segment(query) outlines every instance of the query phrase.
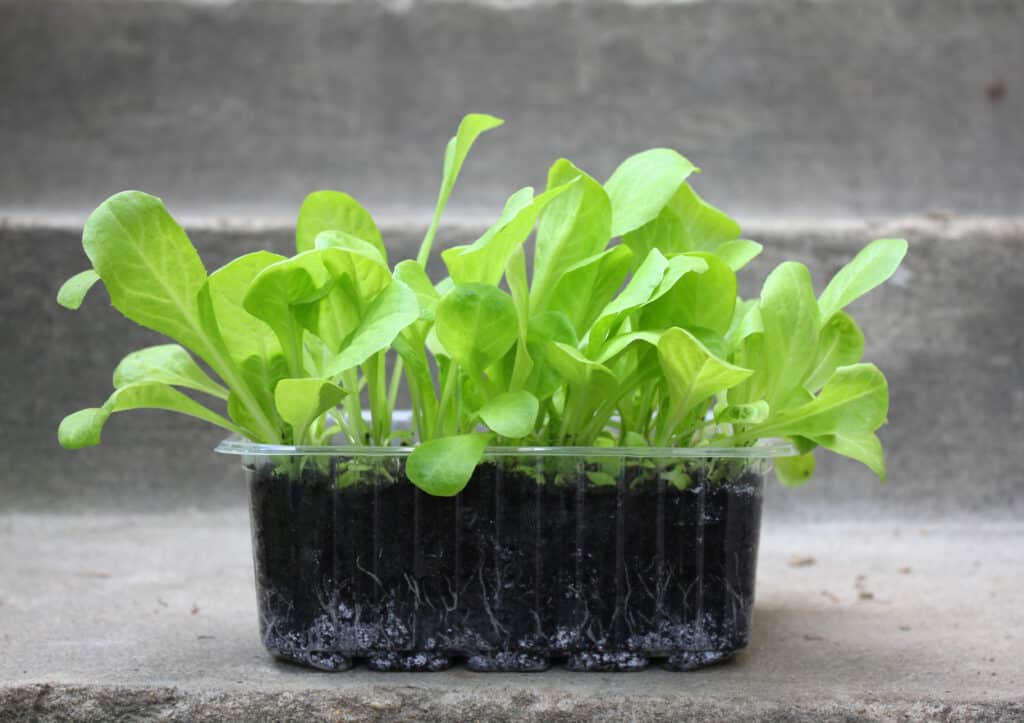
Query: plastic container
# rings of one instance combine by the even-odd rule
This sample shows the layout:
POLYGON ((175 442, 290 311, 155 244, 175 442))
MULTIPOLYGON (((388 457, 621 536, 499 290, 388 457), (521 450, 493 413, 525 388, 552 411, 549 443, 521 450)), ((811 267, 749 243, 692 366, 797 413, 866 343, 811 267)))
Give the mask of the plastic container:
POLYGON ((495 448, 489 451, 464 490, 453 498, 432 497, 415 488, 403 474, 410 448, 335 447, 305 448, 260 445, 228 440, 217 451, 241 455, 248 475, 260 630, 265 647, 276 656, 325 670, 344 670, 361 660, 374 670, 441 670, 460 658, 476 671, 537 671, 558 662, 575 671, 637 670, 658 661, 675 670, 689 670, 726 660, 747 645, 751 626, 763 486, 772 458, 793 453, 790 445, 778 444, 739 449, 569 448, 495 448))

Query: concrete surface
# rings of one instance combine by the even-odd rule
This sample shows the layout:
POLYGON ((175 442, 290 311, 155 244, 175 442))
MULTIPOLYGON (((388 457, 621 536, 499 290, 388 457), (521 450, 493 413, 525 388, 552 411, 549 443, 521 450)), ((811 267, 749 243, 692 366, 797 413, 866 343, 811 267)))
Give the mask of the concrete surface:
MULTIPOLYGON (((889 424, 881 433, 889 451, 890 483, 882 486, 860 465, 822 453, 818 475, 810 486, 799 490, 772 489, 767 502, 769 513, 791 519, 942 518, 972 513, 1017 520, 1023 511, 1024 453, 1018 432, 1024 423, 1024 328, 1017 317, 1024 306, 1024 277, 1020 273, 1024 239, 1024 220, 915 218, 882 222, 756 221, 746 223, 746 234, 765 243, 768 252, 742 275, 744 295, 755 296, 768 269, 786 257, 807 261, 819 285, 872 237, 903 235, 911 241, 904 269, 888 284, 852 307, 867 335, 867 355, 889 375, 892 399, 889 424)), ((110 391, 110 374, 120 357, 159 338, 135 327, 110 308, 100 288, 76 314, 57 307, 53 297, 62 281, 85 266, 77 227, 0 225, 0 244, 8 259, 0 274, 0 335, 11 343, 0 357, 0 422, 8 442, 0 448, 0 509, 149 509, 153 505, 209 508, 237 503, 242 493, 241 474, 234 461, 211 453, 222 433, 195 421, 160 412, 134 412, 113 417, 101 447, 72 453, 56 445, 56 427, 63 414, 100 403, 110 391)), ((284 223, 225 228, 206 222, 193 224, 191 234, 211 269, 240 253, 264 247, 287 253, 292 233, 284 223)), ((384 223, 393 261, 413 254, 422 230, 415 225, 384 223)), ((441 246, 473 239, 480 227, 457 219, 441 233, 441 246)))
POLYGON ((68 720, 131 720, 143 717, 190 721, 253 718, 268 720, 738 720, 1018 720, 1024 717, 1024 664, 1020 660, 1024 621, 1024 524, 934 524, 896 527, 886 524, 765 524, 752 646, 734 663, 696 673, 574 674, 558 670, 540 674, 476 674, 463 670, 434 674, 318 673, 273 661, 261 648, 257 633, 247 520, 241 507, 213 514, 97 515, 93 516, 9 514, 0 519, 0 721, 48 716, 68 720))
POLYGON ((494 208, 513 188, 542 181, 548 165, 562 154, 603 177, 627 154, 659 144, 677 148, 707 170, 702 182, 712 197, 727 198, 734 209, 759 215, 913 213, 937 209, 966 213, 1021 213, 1024 176, 1024 91, 1019 70, 1024 66, 1024 6, 1016 0, 597 0, 264 0, 260 2, 215 0, 0 0, 0 210, 85 211, 123 187, 145 188, 180 208, 232 215, 293 207, 314 187, 340 187, 371 203, 418 207, 434 203, 445 143, 463 112, 484 111, 508 118, 509 125, 486 138, 471 158, 454 204, 494 208))

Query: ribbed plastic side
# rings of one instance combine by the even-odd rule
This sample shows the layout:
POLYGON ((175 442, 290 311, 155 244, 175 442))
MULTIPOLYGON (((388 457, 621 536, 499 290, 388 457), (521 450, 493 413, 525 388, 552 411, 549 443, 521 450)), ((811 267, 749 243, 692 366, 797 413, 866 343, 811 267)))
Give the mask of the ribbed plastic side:
POLYGON ((359 659, 376 670, 439 670, 461 657, 474 670, 541 670, 558 661, 575 670, 631 670, 656 661, 676 669, 689 669, 726 659, 747 644, 751 622, 763 479, 768 460, 586 459, 542 456, 493 458, 480 465, 466 489, 454 498, 433 497, 418 490, 404 477, 404 457, 268 457, 248 464, 260 627, 265 645, 275 655, 322 669, 343 670, 359 659))

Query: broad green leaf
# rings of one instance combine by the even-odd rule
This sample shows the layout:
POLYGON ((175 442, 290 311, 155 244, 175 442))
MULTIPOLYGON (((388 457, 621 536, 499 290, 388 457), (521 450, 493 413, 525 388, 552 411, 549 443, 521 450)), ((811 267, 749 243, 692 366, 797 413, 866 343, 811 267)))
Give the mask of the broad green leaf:
POLYGON ((554 290, 546 303, 534 307, 534 313, 559 312, 569 319, 578 337, 584 334, 614 297, 628 275, 633 255, 628 246, 618 245, 581 261, 565 269, 555 284, 554 290))
POLYGON ((60 305, 71 310, 79 309, 87 293, 100 278, 96 271, 91 268, 74 275, 64 283, 58 291, 57 300, 60 305))
POLYGON ((315 246, 316 239, 322 232, 329 231, 343 232, 372 244, 386 259, 386 250, 379 230, 370 213, 348 194, 329 190, 323 190, 309 194, 304 200, 299 213, 296 228, 296 251, 300 252, 312 250, 315 246))
POLYGON ((363 363, 373 355, 390 347, 392 343, 399 333, 419 318, 419 312, 415 293, 406 285, 398 281, 394 281, 373 300, 357 328, 343 344, 340 352, 327 366, 327 375, 334 378, 345 371, 363 363))
POLYGON ((590 331, 589 348, 592 355, 616 329, 628 315, 662 298, 674 288, 684 276, 705 273, 709 267, 703 258, 690 254, 679 255, 667 260, 656 250, 651 250, 648 259, 643 262, 623 291, 609 304, 604 308, 590 331))
POLYGON ((754 334, 763 334, 764 330, 758 300, 742 300, 738 299, 734 309, 733 318, 725 335, 726 343, 730 349, 735 349, 748 337, 754 334))
POLYGON ((604 250, 611 236, 611 205, 605 190, 598 182, 565 159, 559 159, 548 171, 547 190, 555 189, 580 178, 577 182, 547 204, 540 214, 537 227, 531 305, 534 310, 544 310, 555 286, 566 270, 604 250))
POLYGON ((701 199, 688 183, 682 183, 667 205, 682 221, 683 244, 686 250, 716 252, 722 244, 738 239, 741 233, 740 226, 731 218, 713 206, 701 199))
POLYGON ((787 487, 798 487, 806 483, 814 473, 816 465, 813 451, 805 454, 788 457, 779 457, 774 460, 774 467, 777 478, 781 484, 787 487))
POLYGON ((648 302, 661 283, 669 266, 669 262, 659 250, 653 249, 639 266, 624 289, 600 311, 590 331, 590 341, 591 349, 598 349, 625 315, 648 302))
POLYGON ((274 390, 274 396, 276 408, 282 419, 292 427, 294 444, 301 444, 308 440, 307 433, 310 426, 315 419, 339 404, 345 395, 344 389, 327 380, 308 378, 290 378, 279 381, 274 390))
POLYGON ((863 463, 868 467, 884 482, 887 477, 884 453, 880 440, 873 432, 854 432, 852 433, 840 433, 813 438, 815 442, 821 446, 839 454, 863 463))
POLYGON ((529 289, 526 268, 525 254, 522 247, 517 247, 510 256, 506 269, 506 279, 516 308, 518 331, 518 340, 516 345, 509 387, 510 391, 521 390, 534 365, 528 351, 529 299, 529 289))
POLYGON ((477 465, 482 459, 487 446, 493 438, 493 433, 475 433, 439 438, 425 442, 416 447, 409 456, 406 466, 406 473, 411 481, 419 488, 430 495, 448 497, 458 494, 468 483, 477 465))
POLYGON ((514 302, 510 296, 496 287, 484 284, 458 284, 442 298, 435 312, 435 329, 439 340, 454 361, 476 373, 482 372, 502 357, 517 340, 517 319, 514 302))
POLYGON ((589 387, 593 383, 595 389, 601 389, 604 395, 612 396, 618 385, 618 381, 610 370, 604 365, 587 358, 575 348, 567 344, 552 341, 548 346, 546 358, 549 364, 563 377, 571 384, 581 387, 589 387))
POLYGON ((472 244, 452 247, 442 252, 442 257, 455 283, 478 283, 495 285, 499 282, 511 255, 524 243, 534 228, 538 215, 547 204, 579 181, 575 179, 533 198, 531 188, 522 189, 508 199, 505 209, 497 222, 472 244))
POLYGON ((447 145, 445 153, 442 180, 435 212, 417 257, 417 262, 425 268, 440 220, 464 161, 476 139, 484 132, 502 125, 504 121, 498 118, 483 114, 468 114, 462 119, 456 134, 447 145))
POLYGON ((768 419, 770 411, 768 403, 763 400, 744 404, 728 405, 717 409, 715 415, 715 422, 722 423, 752 425, 761 423, 768 419))
POLYGON ((803 383, 804 388, 814 393, 824 386, 838 367, 851 365, 861 360, 864 349, 864 337, 853 318, 845 312, 837 312, 822 326, 814 365, 803 383))
POLYGON ((658 355, 673 404, 674 415, 679 422, 691 410, 717 392, 726 390, 742 382, 750 376, 751 371, 736 366, 716 357, 687 330, 672 327, 663 333, 658 343, 658 355))
POLYGON ((58 430, 58 439, 63 448, 76 449, 100 444, 102 429, 112 413, 137 409, 158 409, 176 412, 198 418, 238 434, 245 434, 244 430, 222 416, 212 411, 166 384, 155 382, 144 382, 125 386, 115 390, 101 408, 85 409, 68 416, 62 421, 58 430))
POLYGON ((674 150, 662 148, 655 148, 633 155, 620 164, 606 183, 605 188, 611 203, 612 213, 611 236, 621 236, 655 219, 687 178, 697 169, 693 164, 674 150))
POLYGON ((702 261, 706 268, 702 272, 682 274, 666 292, 643 307, 640 316, 640 323, 643 328, 660 329, 676 326, 691 329, 703 328, 711 330, 720 335, 725 335, 733 318, 737 294, 737 282, 735 273, 724 261, 713 254, 699 252, 675 257, 669 261, 679 263, 676 259, 692 259, 702 261))
POLYGON ((550 311, 538 314, 529 320, 527 348, 533 365, 524 387, 541 400, 549 399, 562 382, 562 377, 548 360, 548 347, 553 342, 560 342, 575 348, 579 341, 569 319, 563 313, 550 311))
POLYGON ((424 269, 419 264, 412 260, 404 260, 395 266, 393 275, 394 279, 405 284, 415 293, 420 312, 420 319, 426 321, 433 321, 436 307, 440 299, 440 295, 434 287, 424 269))
POLYGON ((663 255, 670 256, 678 253, 693 250, 684 243, 683 223, 680 219, 667 205, 656 217, 642 226, 622 236, 623 243, 633 251, 634 262, 638 264, 647 257, 652 249, 658 249, 663 255))
POLYGON ((246 311, 264 322, 273 330, 281 345, 293 377, 301 373, 303 324, 297 312, 297 307, 309 304, 322 298, 331 290, 333 279, 324 266, 323 260, 324 250, 307 251, 268 266, 256 275, 245 294, 242 305, 246 311))
POLYGON ((209 354, 210 340, 202 329, 197 298, 207 279, 206 271, 198 254, 184 231, 172 218, 158 198, 136 191, 125 191, 108 198, 88 217, 83 234, 83 246, 96 272, 103 281, 114 307, 132 321, 165 335, 205 357, 209 354))
POLYGON ((619 355, 635 345, 640 344, 651 346, 656 348, 661 337, 661 332, 649 331, 637 331, 628 333, 614 337, 607 342, 597 360, 599 363, 606 364, 610 363, 619 355))
POLYGON ((714 254, 723 260, 734 272, 738 272, 759 255, 763 251, 763 246, 757 242, 741 239, 735 239, 721 244, 714 250, 714 254))
POLYGON ((834 314, 856 299, 883 283, 895 272, 907 251, 907 242, 902 239, 879 239, 872 242, 855 256, 853 260, 837 272, 821 295, 819 301, 822 322, 827 321, 834 314))
POLYGON ((265 251, 258 251, 241 256, 212 273, 209 278, 209 291, 220 334, 233 358, 240 362, 254 355, 267 359, 281 353, 280 345, 270 327, 244 308, 244 299, 249 286, 259 273, 271 265, 286 260, 286 257, 265 251))
POLYGON ((113 373, 113 384, 115 388, 146 382, 158 382, 169 385, 193 389, 226 400, 229 394, 228 390, 208 376, 196 363, 187 350, 175 343, 148 347, 131 353, 120 362, 113 373))
POLYGON ((539 403, 536 397, 525 390, 502 393, 491 399, 479 410, 478 415, 488 428, 500 435, 507 438, 514 439, 525 437, 533 431, 539 410, 539 403))
POLYGON ((803 264, 786 262, 777 267, 765 280, 760 299, 760 310, 763 327, 763 351, 766 399, 773 409, 780 409, 779 403, 803 382, 815 360, 820 325, 817 305, 809 272, 803 264))
POLYGON ((810 402, 773 414, 770 420, 754 430, 761 436, 804 436, 815 440, 830 435, 851 435, 874 431, 885 423, 888 407, 888 387, 885 377, 874 365, 861 363, 839 368, 817 396, 810 402))
POLYGON ((353 236, 339 232, 328 232, 319 235, 316 240, 316 247, 323 250, 323 264, 335 279, 347 277, 349 282, 342 286, 350 292, 350 302, 362 306, 368 303, 390 283, 392 277, 386 261, 386 257, 370 244, 353 236))

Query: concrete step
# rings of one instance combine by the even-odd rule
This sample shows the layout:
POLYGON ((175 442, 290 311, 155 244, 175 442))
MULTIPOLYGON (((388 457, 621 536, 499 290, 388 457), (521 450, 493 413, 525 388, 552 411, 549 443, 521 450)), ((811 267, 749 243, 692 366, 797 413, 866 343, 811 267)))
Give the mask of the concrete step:
MULTIPOLYGON (((818 475, 810 486, 799 490, 772 489, 767 501, 769 513, 790 518, 824 519, 905 516, 923 519, 978 513, 1001 518, 1019 518, 1024 509, 1019 431, 1024 425, 1024 392, 1021 381, 1024 329, 1017 318, 1024 307, 1024 282, 1019 271, 1024 244, 1024 220, 911 218, 875 222, 751 221, 744 230, 769 250, 741 276, 741 294, 755 296, 767 271, 785 257, 806 261, 820 285, 871 238, 900 235, 910 239, 910 251, 902 271, 888 284, 852 307, 867 335, 867 357, 887 373, 891 387, 890 423, 881 433, 889 454, 890 482, 882 487, 862 466, 826 453, 820 456, 818 475)), ((9 343, 0 360, 0 422, 7 438, 0 448, 0 509, 148 509, 154 506, 205 507, 235 504, 243 495, 237 461, 211 453, 222 433, 195 421, 160 412, 133 412, 112 418, 101 447, 69 453, 56 445, 56 427, 63 414, 100 403, 110 391, 110 373, 123 355, 160 339, 125 320, 109 307, 102 291, 91 296, 77 314, 59 308, 53 298, 62 281, 85 266, 77 227, 0 225, 0 247, 6 251, 7 292, 0 297, 0 330, 9 343)), ((289 253, 292 232, 283 226, 224 227, 196 221, 190 233, 210 269, 241 253, 262 248, 289 253)), ((384 222, 393 261, 414 255, 423 227, 384 222)), ((471 240, 482 230, 471 221, 454 221, 440 233, 440 246, 471 240)))
POLYGON ((509 126, 489 136, 473 154, 454 202, 464 208, 496 206, 514 187, 543 183, 547 166, 562 154, 604 178, 625 155, 656 144, 678 148, 706 170, 700 190, 736 211, 755 215, 915 213, 936 209, 965 213, 1020 213, 1024 171, 1024 91, 1017 85, 1024 62, 1024 6, 1016 0, 858 0, 847 2, 708 0, 603 0, 599 2, 519 0, 260 1, 0 0, 0 211, 87 211, 112 192, 131 186, 156 193, 178 208, 236 216, 294 207, 308 190, 324 186, 343 189, 372 204, 419 207, 434 202, 445 142, 463 113, 480 110, 508 118, 509 126))
POLYGON ((261 647, 257 630, 248 524, 243 508, 213 514, 71 515, 0 515, 0 642, 0 721, 41 720, 93 721, 157 719, 175 721, 272 720, 774 721, 879 720, 1009 721, 1024 718, 1024 672, 1019 659, 1024 613, 1024 591, 1018 575, 1024 560, 1024 526, 976 519, 959 524, 780 524, 767 519, 762 542, 752 644, 732 663, 694 673, 672 673, 655 669, 629 674, 583 674, 554 669, 542 674, 480 674, 461 669, 427 674, 378 674, 361 669, 335 674, 317 673, 272 660, 261 647))

